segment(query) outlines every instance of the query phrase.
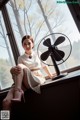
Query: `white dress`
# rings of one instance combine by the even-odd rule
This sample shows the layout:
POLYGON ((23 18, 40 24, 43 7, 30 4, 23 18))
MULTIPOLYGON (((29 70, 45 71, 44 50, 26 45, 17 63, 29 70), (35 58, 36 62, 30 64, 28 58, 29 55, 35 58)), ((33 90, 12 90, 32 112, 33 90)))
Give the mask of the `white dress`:
POLYGON ((33 57, 31 58, 30 59, 28 54, 26 54, 26 53, 18 57, 18 64, 24 64, 26 67, 27 68, 26 71, 28 82, 29 85, 31 89, 33 89, 35 92, 40 93, 40 85, 44 83, 46 81, 45 78, 41 72, 41 69, 46 65, 42 63, 39 58, 37 54, 38 53, 33 51, 31 55, 33 57), (32 69, 37 69, 35 68, 39 68, 39 70, 33 70, 32 72, 32 69))

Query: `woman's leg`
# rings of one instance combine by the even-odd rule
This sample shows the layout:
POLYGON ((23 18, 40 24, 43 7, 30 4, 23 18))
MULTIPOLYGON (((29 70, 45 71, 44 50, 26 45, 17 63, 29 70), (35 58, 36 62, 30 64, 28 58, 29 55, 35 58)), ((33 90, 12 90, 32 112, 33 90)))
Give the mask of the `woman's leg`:
POLYGON ((20 67, 21 67, 21 71, 19 75, 17 75, 14 82, 15 84, 14 97, 13 101, 21 101, 21 98, 23 94, 22 85, 22 83, 25 85, 26 89, 35 87, 36 86, 40 83, 36 82, 38 81, 34 81, 34 78, 33 78, 31 73, 29 69, 29 67, 28 69, 25 65, 21 64, 17 65, 20 67), (29 82, 29 83, 28 84, 28 82, 29 82))
POLYGON ((27 68, 24 68, 23 71, 23 75, 24 73, 23 78, 23 82, 22 80, 23 86, 25 90, 30 88, 29 84, 28 83, 27 72, 27 68))
MULTIPOLYGON (((18 96, 20 100, 21 93, 18 92, 14 90, 17 88, 20 88, 21 90, 21 85, 22 87, 23 91, 24 89, 25 88, 20 84, 22 84, 22 82, 22 78, 17 80, 17 76, 16 75, 12 75, 13 80, 15 84, 13 87, 12 85, 12 87, 7 94, 7 95, 3 100, 2 105, 2 109, 5 110, 10 110, 11 106, 11 100, 16 97, 18 98, 18 96), (21 81, 19 81, 20 79, 21 81)), ((19 75, 20 78, 22 76, 23 78, 23 71, 21 71, 21 76, 19 75)), ((25 74, 25 76, 26 76, 26 75, 25 74)), ((26 79, 26 78, 25 77, 25 79, 26 79)))
POLYGON ((3 110, 10 110, 11 106, 11 101, 13 98, 14 88, 12 87, 7 94, 6 98, 3 100, 2 104, 3 110))
POLYGON ((25 70, 23 74, 23 68, 24 70, 25 66, 21 64, 19 66, 22 68, 21 73, 18 77, 16 75, 12 75, 13 80, 15 84, 13 88, 13 85, 12 87, 7 94, 7 95, 3 100, 2 104, 3 110, 10 110, 11 106, 11 101, 14 97, 15 98, 21 99, 21 92, 20 92, 17 90, 15 89, 19 88, 21 91, 21 89, 25 90, 26 87, 26 90, 28 88, 28 84, 27 79, 26 72, 25 70), (24 87, 23 85, 22 87, 22 81, 23 79, 23 83, 25 86, 25 88, 24 87))
MULTIPOLYGON (((22 83, 24 80, 24 73, 23 69, 27 67, 26 66, 22 64, 17 65, 20 67, 21 67, 21 71, 19 75, 15 76, 16 77, 14 81, 15 85, 14 92, 14 97, 13 101, 21 101, 21 98, 24 92, 23 93, 22 87, 22 83)), ((27 77, 26 80, 27 82, 27 77)), ((26 87, 27 89, 27 86, 26 87)))

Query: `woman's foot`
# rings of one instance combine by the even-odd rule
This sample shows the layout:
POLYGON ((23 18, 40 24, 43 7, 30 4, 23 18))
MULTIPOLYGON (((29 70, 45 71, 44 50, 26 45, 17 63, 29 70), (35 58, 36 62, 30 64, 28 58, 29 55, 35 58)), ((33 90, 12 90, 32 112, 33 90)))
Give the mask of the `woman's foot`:
POLYGON ((21 102, 22 99, 22 97, 24 101, 24 93, 22 89, 18 88, 14 88, 14 99, 13 97, 12 102, 21 102))
POLYGON ((7 96, 3 99, 2 104, 2 109, 5 110, 10 110, 11 108, 11 101, 13 97, 14 89, 13 87, 12 87, 7 94, 7 96))

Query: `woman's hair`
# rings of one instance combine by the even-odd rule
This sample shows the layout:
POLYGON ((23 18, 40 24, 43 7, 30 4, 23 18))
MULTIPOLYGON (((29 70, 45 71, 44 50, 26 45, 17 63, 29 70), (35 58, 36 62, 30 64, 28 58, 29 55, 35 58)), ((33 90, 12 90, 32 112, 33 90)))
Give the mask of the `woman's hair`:
POLYGON ((30 39, 32 42, 33 44, 34 42, 33 38, 29 35, 25 35, 24 37, 23 35, 22 41, 22 45, 25 39, 30 39))

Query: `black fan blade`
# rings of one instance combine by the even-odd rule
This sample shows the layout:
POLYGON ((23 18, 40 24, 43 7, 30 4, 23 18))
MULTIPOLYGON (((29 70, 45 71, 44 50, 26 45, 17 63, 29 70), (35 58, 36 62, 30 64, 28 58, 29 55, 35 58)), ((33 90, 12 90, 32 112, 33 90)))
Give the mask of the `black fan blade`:
POLYGON ((50 53, 49 50, 41 54, 41 60, 45 61, 48 57, 50 53))
POLYGON ((63 58, 65 55, 66 54, 62 51, 57 49, 53 49, 55 50, 52 52, 52 55, 55 59, 57 61, 63 60, 63 58))
POLYGON ((59 37, 58 37, 54 44, 54 46, 58 45, 65 41, 65 37, 61 36, 59 37))
POLYGON ((43 46, 44 45, 48 47, 52 46, 51 45, 50 38, 48 38, 43 42, 43 46))

